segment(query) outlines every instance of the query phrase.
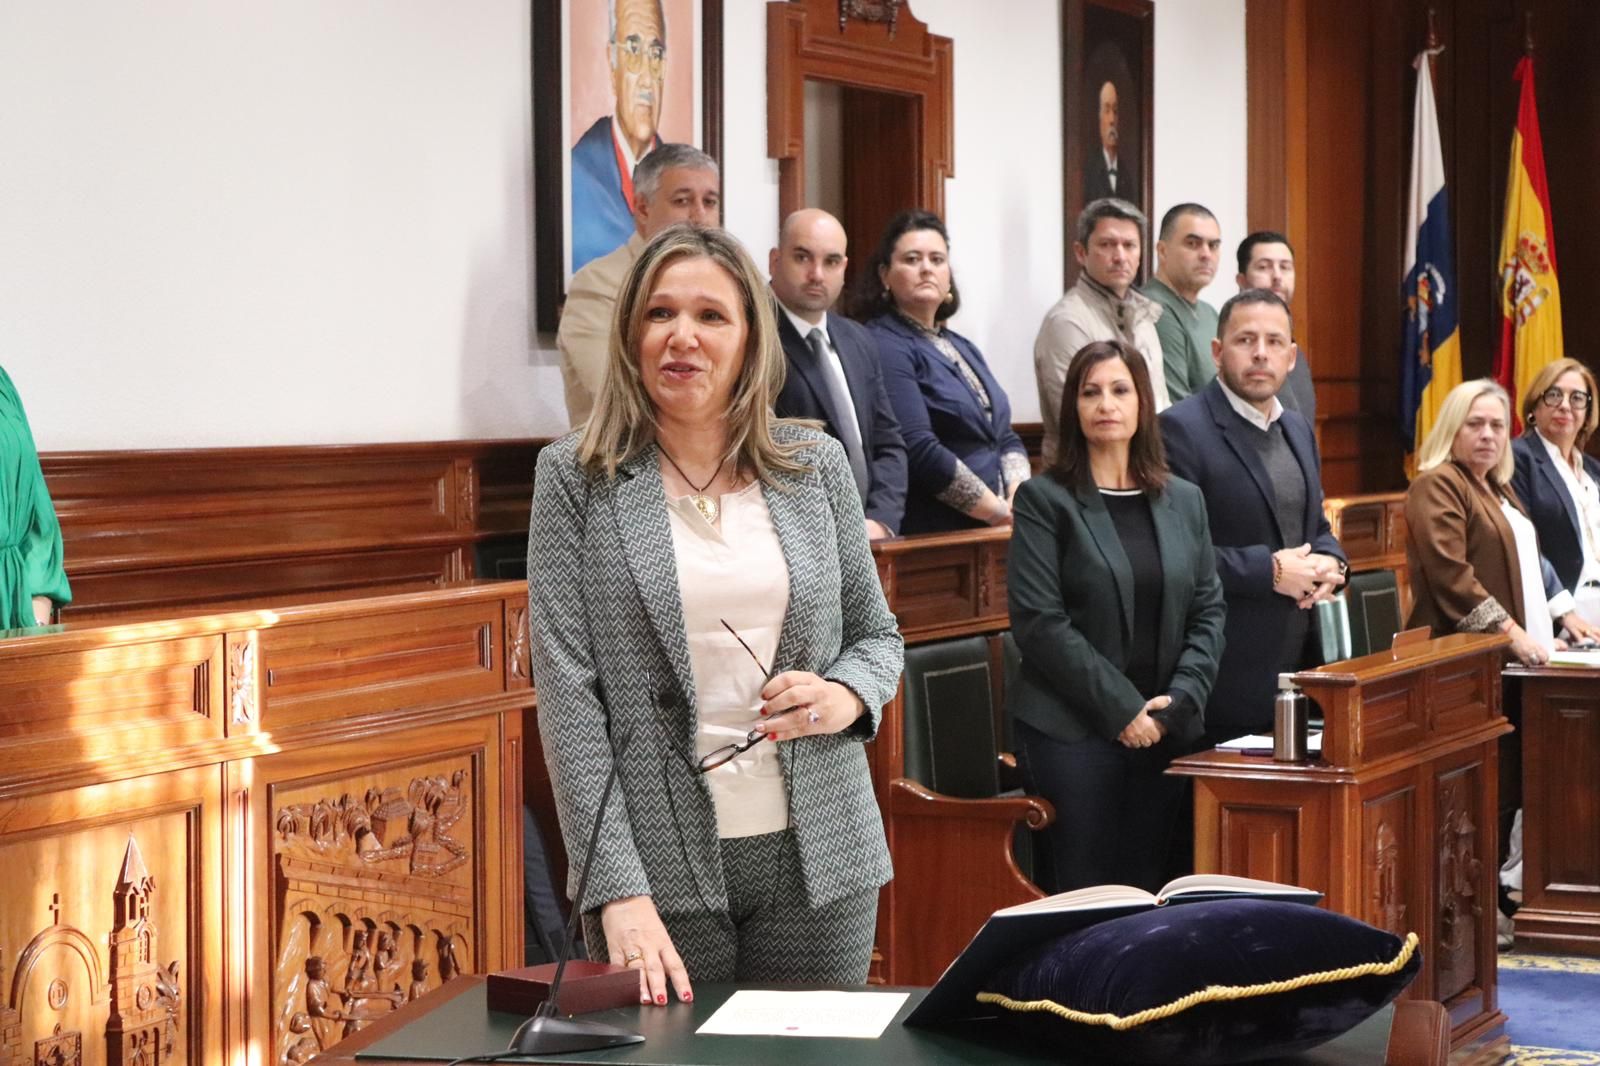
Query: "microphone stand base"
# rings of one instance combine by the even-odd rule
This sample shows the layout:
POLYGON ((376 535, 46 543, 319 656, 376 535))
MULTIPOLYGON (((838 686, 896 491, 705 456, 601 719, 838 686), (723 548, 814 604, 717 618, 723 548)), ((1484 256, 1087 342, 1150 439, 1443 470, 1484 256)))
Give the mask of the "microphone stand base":
POLYGON ((511 1041, 509 1051, 529 1055, 553 1055, 635 1044, 645 1042, 645 1036, 623 1028, 591 1020, 552 1016, 540 1016, 536 1015, 523 1024, 511 1041))

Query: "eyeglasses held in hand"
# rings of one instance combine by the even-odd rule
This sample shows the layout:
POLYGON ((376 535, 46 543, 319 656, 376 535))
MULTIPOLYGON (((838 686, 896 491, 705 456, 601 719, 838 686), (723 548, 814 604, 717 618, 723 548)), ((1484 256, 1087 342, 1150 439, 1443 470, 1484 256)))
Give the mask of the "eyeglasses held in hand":
POLYGON ((1580 413, 1586 411, 1592 398, 1588 392, 1580 390, 1564 392, 1558 387, 1552 386, 1541 395, 1541 399, 1544 404, 1552 409, 1560 407, 1564 398, 1568 401, 1572 410, 1580 413))
MULTIPOLYGON (((743 741, 732 743, 716 749, 699 759, 696 765, 699 773, 706 773, 726 764, 765 739, 766 734, 761 728, 752 728, 743 741)), ((739 634, 724 620, 720 620, 721 624, 750 656, 762 673, 764 679, 771 678, 771 672, 739 634)))

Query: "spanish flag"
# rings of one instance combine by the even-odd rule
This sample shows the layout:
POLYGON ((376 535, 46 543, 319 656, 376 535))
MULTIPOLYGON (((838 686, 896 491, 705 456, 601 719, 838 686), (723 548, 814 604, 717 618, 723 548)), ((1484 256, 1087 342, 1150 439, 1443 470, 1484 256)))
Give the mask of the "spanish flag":
POLYGON ((1548 186, 1536 108, 1534 71, 1531 57, 1523 57, 1514 73, 1521 86, 1517 123, 1512 142, 1504 227, 1500 254, 1502 330, 1494 377, 1509 391, 1516 406, 1541 368, 1563 357, 1562 321, 1548 186))
POLYGON ((1414 136, 1409 188, 1403 291, 1406 311, 1402 366, 1401 431, 1406 443, 1408 471, 1412 464, 1409 456, 1434 423, 1445 395, 1462 380, 1461 359, 1451 228, 1440 136, 1427 51, 1413 62, 1418 72, 1413 121, 1414 136))

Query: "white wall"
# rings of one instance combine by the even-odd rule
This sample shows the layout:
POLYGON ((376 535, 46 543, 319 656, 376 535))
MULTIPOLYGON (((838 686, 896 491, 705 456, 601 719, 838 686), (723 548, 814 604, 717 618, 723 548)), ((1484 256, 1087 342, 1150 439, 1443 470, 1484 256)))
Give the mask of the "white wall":
MULTIPOLYGON (((437 439, 551 434, 565 427, 554 344, 532 333, 528 0, 474 0, 470 8, 421 0, 143 0, 78 0, 70 4, 0 3, 0 355, 22 392, 44 450, 437 439)), ((1030 349, 1039 317, 1062 288, 1058 0, 1006 0, 1002 8, 969 0, 912 0, 916 15, 955 40, 957 175, 947 186, 947 210, 965 307, 956 323, 994 362, 1020 421, 1037 418, 1030 349), (1022 103, 1028 127, 1006 120, 1022 103)), ((1225 245, 1244 232, 1244 0, 1157 0, 1156 208, 1180 198, 1207 202, 1222 220, 1225 245)), ((763 259, 777 225, 777 169, 765 155, 765 3, 725 0, 725 223, 763 259)))

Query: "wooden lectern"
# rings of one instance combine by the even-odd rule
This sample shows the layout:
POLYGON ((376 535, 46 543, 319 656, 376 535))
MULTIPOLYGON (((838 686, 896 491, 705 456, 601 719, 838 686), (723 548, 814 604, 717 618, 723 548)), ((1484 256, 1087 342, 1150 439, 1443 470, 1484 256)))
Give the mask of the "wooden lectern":
POLYGON ((1177 760, 1169 771, 1195 780, 1195 860, 1197 870, 1262 878, 1320 889, 1329 908, 1401 935, 1415 930, 1422 939, 1425 964, 1408 997, 1442 1001, 1450 1013, 1453 1048, 1489 1035, 1504 1023, 1496 998, 1498 738, 1512 729, 1501 712, 1501 666, 1505 637, 1454 635, 1302 672, 1295 679, 1325 717, 1322 756, 1301 764, 1278 763, 1267 757, 1210 750, 1177 760))

